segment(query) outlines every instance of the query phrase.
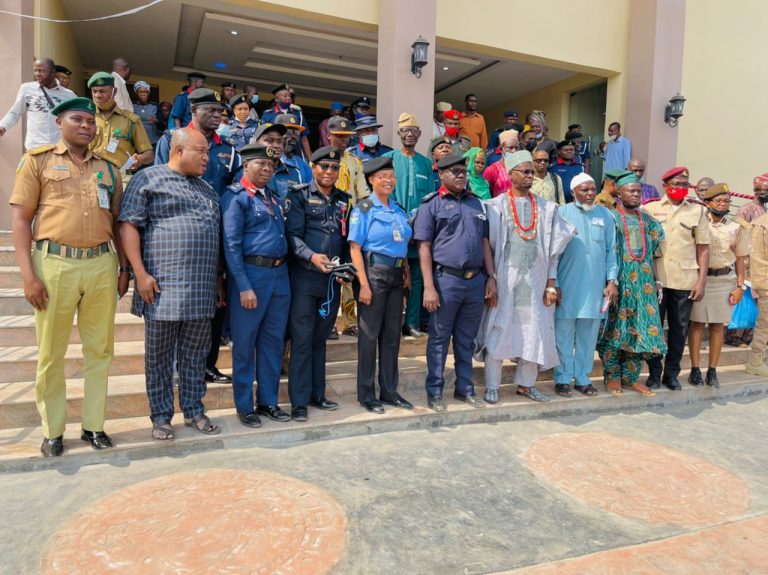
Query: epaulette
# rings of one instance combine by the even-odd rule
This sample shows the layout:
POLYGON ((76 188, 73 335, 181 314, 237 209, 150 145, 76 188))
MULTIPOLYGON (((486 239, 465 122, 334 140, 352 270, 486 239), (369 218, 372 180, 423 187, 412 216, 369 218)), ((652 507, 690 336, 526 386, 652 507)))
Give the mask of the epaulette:
POLYGON ((748 228, 750 225, 747 221, 743 219, 738 217, 733 217, 733 221, 737 223, 743 228, 748 228))
POLYGON ((230 137, 226 136, 219 136, 220 140, 224 143, 230 146, 234 147, 234 143, 232 139, 230 137))
POLYGON ((301 184, 297 184, 288 186, 288 191, 291 192, 291 191, 298 192, 304 191, 310 187, 310 183, 305 183, 301 184))
POLYGON ((141 123, 141 118, 137 115, 131 111, 126 110, 121 108, 115 108, 120 110, 120 111, 126 118, 135 123, 141 123))
POLYGON ((426 195, 422 200, 421 203, 426 203, 430 201, 435 197, 439 195, 437 191, 436 191, 426 195))
POLYGON ((371 206, 372 208, 374 204, 370 197, 368 197, 363 200, 357 204, 357 206, 362 213, 365 213, 370 210, 371 206))
POLYGON ((226 189, 231 191, 235 193, 238 193, 245 190, 245 189, 238 181, 237 183, 233 183, 227 186, 226 189))
POLYGON ((31 156, 38 155, 53 149, 56 147, 56 144, 49 144, 41 146, 28 150, 27 153, 31 156))

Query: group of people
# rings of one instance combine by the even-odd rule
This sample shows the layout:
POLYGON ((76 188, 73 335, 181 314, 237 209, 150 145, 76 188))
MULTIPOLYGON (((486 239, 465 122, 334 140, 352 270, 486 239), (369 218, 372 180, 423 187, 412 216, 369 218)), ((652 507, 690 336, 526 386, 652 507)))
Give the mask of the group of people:
MULTIPOLYGON (((748 371, 768 376, 764 356, 768 336, 768 258, 768 217, 730 218, 728 185, 714 184, 690 201, 688 169, 678 166, 663 174, 664 196, 640 180, 645 164, 630 157, 624 169, 607 171, 601 187, 582 169, 566 176, 546 167, 555 153, 566 167, 579 152, 577 138, 550 145, 541 136, 542 113, 529 115, 530 130, 499 130, 497 156, 488 166, 449 132, 431 139, 431 159, 415 151, 422 132, 418 118, 407 112, 398 117, 399 150, 383 146, 369 102, 355 101, 356 121, 335 114, 324 127, 330 144, 311 151, 300 136, 306 132, 285 83, 275 88, 275 114, 264 114, 251 133, 221 135, 225 97, 201 85, 182 94, 189 116, 151 142, 140 118, 116 104, 120 85, 113 74, 98 71, 87 81, 92 98, 65 98, 49 110, 59 139, 28 150, 20 162, 12 198, 14 240, 26 298, 34 308, 40 349, 36 383, 37 403, 43 422, 43 456, 61 455, 66 408, 63 360, 76 311, 86 365, 81 438, 99 450, 113 445, 104 428, 108 368, 112 358, 115 302, 134 283, 132 312, 144 318, 146 385, 154 440, 174 440, 174 373, 185 425, 205 434, 218 434, 221 428, 204 413, 205 382, 230 383, 240 423, 259 428, 264 417, 276 422, 307 421, 310 409, 335 410, 339 405, 326 397, 326 350, 340 306, 358 338, 358 400, 370 413, 384 413, 384 405, 412 409, 398 387, 398 356, 401 334, 427 338, 426 400, 430 409, 444 411, 445 366, 452 345, 456 378, 454 398, 477 408, 498 402, 504 360, 516 361, 516 393, 536 401, 549 400, 535 385, 540 372, 555 367, 555 392, 561 396, 598 394, 590 379, 595 349, 603 361, 606 390, 618 397, 626 388, 647 396, 662 384, 679 390, 680 361, 690 328, 691 384, 719 386, 716 369, 725 323, 744 292, 747 254, 752 256, 752 286, 759 293, 763 322, 756 330, 748 371), (233 349, 232 379, 215 368, 227 316, 233 349), (287 339, 291 341, 288 376, 289 412, 278 405, 281 362, 287 339), (705 324, 710 328, 709 369, 703 379, 698 350, 705 324), (478 398, 472 376, 473 360, 485 362, 485 396, 478 398), (649 364, 649 380, 638 382, 644 360, 649 364), (487 195, 482 182, 502 186, 487 195)), ((755 179, 754 216, 768 198, 768 174, 755 179)), ((236 117, 252 107, 247 94, 229 98, 236 117)), ((47 59, 34 64, 47 70, 47 59)))

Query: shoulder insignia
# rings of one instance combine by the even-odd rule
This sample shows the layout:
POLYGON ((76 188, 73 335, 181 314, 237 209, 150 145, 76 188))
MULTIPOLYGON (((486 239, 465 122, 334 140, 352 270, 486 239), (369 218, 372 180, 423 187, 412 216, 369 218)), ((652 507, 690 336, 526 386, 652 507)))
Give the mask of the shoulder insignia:
POLYGON ((423 198, 421 203, 427 203, 430 201, 435 197, 439 195, 436 191, 428 194, 423 198))
POLYGON ((130 111, 118 108, 123 114, 126 118, 135 123, 141 123, 141 118, 137 115, 134 113, 130 111))
POLYGON ((370 210, 373 205, 374 205, 373 200, 369 197, 358 203, 357 206, 362 213, 365 213, 370 210))
POLYGON ((38 155, 53 149, 56 147, 56 144, 49 144, 40 146, 27 151, 30 156, 38 155))
POLYGON ((221 141, 226 144, 230 146, 234 146, 234 143, 232 139, 228 136, 220 136, 221 141))
POLYGON ((303 184, 297 184, 288 186, 288 191, 291 192, 291 191, 296 192, 302 192, 306 190, 310 187, 310 183, 305 183, 303 184))

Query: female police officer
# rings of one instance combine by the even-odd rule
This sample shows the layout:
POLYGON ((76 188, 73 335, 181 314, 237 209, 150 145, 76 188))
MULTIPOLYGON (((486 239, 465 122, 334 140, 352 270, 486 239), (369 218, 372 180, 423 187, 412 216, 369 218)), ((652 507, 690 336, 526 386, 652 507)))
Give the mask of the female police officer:
POLYGON ((355 207, 350 216, 349 242, 352 261, 358 271, 356 288, 358 303, 358 400, 369 412, 384 414, 382 403, 408 409, 414 406, 398 394, 398 358, 402 318, 404 291, 410 281, 408 269, 407 250, 412 231, 403 208, 390 198, 396 183, 391 157, 380 157, 365 163, 364 172, 373 193, 355 207), (376 400, 375 385, 377 345, 379 350, 379 373, 380 401, 376 400))

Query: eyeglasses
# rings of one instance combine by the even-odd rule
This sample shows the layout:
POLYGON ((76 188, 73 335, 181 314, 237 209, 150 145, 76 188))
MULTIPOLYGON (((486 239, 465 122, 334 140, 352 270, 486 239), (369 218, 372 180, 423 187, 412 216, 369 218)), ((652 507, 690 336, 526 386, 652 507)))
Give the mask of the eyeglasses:
POLYGON ((419 128, 407 127, 405 128, 401 128, 400 131, 403 134, 412 134, 417 135, 421 133, 421 131, 419 128))
POLYGON ((710 200, 712 203, 717 204, 723 204, 723 205, 727 204, 731 204, 731 199, 726 197, 727 198, 715 198, 710 200))
POLYGON ((535 171, 533 170, 522 170, 514 169, 511 171, 515 171, 521 173, 526 176, 530 176, 535 175, 535 171))
POLYGON ((327 171, 338 172, 340 169, 340 164, 332 163, 319 163, 314 165, 320 168, 319 169, 323 171, 327 171))
POLYGON ((468 171, 464 168, 458 167, 453 167, 447 170, 447 171, 451 173, 454 177, 465 176, 467 172, 468 171))
POLYGON ((534 159, 533 161, 536 163, 549 163, 549 159, 547 158, 543 158, 541 159, 534 159))

